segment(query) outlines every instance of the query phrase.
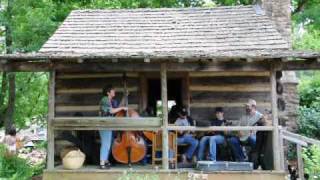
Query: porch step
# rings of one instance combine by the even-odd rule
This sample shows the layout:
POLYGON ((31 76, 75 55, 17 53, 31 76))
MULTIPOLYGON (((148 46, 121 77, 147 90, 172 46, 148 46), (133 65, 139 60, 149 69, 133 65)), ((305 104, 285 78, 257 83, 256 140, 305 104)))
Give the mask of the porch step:
POLYGON ((104 179, 113 180, 123 179, 126 177, 131 176, 130 180, 131 179, 179 179, 183 180, 188 179, 198 179, 204 180, 208 179, 231 180, 239 179, 244 180, 284 180, 286 175, 284 172, 276 171, 232 171, 234 172, 227 171, 223 171, 208 173, 206 173, 192 169, 163 170, 159 169, 146 168, 142 169, 138 167, 130 169, 121 167, 122 168, 113 168, 109 170, 100 170, 95 166, 91 167, 87 167, 77 170, 64 170, 60 168, 56 168, 52 170, 45 170, 43 176, 43 180, 71 180, 75 179, 80 180, 86 180, 90 179, 101 180, 106 180, 104 179))

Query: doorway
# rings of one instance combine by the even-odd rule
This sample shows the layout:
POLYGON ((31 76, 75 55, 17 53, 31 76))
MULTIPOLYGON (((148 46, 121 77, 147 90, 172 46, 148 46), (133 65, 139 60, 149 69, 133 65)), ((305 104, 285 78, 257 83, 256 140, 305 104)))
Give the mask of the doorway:
MULTIPOLYGON (((159 110, 161 111, 161 109, 159 109, 159 105, 161 108, 161 83, 159 78, 152 78, 147 80, 147 85, 148 89, 147 94, 148 94, 147 99, 147 105, 148 107, 153 109, 153 113, 154 112, 158 114, 159 110)), ((169 111, 173 105, 177 105, 179 106, 183 105, 183 90, 182 85, 183 79, 181 78, 176 78, 172 79, 168 79, 167 84, 168 101, 168 105, 169 111)))

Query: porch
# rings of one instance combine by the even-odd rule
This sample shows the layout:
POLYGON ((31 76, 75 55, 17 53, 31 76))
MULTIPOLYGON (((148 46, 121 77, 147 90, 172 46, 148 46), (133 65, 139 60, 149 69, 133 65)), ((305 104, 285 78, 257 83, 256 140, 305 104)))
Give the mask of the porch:
POLYGON ((232 180, 236 179, 249 180, 257 180, 255 179, 264 180, 283 180, 286 174, 282 171, 263 171, 259 170, 255 171, 242 171, 232 172, 228 171, 210 172, 212 173, 203 172, 192 169, 166 170, 164 170, 160 167, 157 169, 155 169, 151 166, 135 166, 131 169, 128 169, 127 166, 114 167, 109 170, 101 170, 97 169, 97 166, 86 166, 80 169, 71 171, 62 169, 60 166, 52 170, 46 170, 44 173, 43 179, 50 180, 54 180, 58 179, 63 180, 72 179, 85 180, 89 179, 102 180, 106 179, 107 176, 109 180, 129 179, 127 178, 138 179, 172 179, 176 180, 185 179, 191 179, 204 180, 211 179, 232 180))

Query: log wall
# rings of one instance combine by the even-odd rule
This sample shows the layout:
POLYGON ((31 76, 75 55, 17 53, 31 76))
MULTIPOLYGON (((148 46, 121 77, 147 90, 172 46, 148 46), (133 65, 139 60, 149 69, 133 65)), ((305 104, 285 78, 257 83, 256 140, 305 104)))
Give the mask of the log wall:
MULTIPOLYGON (((79 112, 86 116, 98 116, 100 99, 102 98, 102 89, 106 84, 111 84, 115 87, 116 91, 116 98, 120 104, 123 94, 123 73, 73 73, 57 72, 56 78, 55 111, 56 117, 69 116, 74 116, 75 112, 79 112)), ((129 107, 136 109, 138 109, 139 99, 139 77, 138 73, 127 73, 127 88, 129 91, 129 98, 128 96, 129 107)))
POLYGON ((266 109, 271 111, 270 84, 270 72, 259 71, 261 72, 211 72, 207 73, 201 72, 190 72, 189 76, 190 106, 190 111, 193 118, 198 121, 205 121, 214 118, 216 107, 223 107, 225 111, 225 117, 229 120, 237 120, 245 113, 244 104, 251 98, 257 101, 258 110, 263 113, 266 109))

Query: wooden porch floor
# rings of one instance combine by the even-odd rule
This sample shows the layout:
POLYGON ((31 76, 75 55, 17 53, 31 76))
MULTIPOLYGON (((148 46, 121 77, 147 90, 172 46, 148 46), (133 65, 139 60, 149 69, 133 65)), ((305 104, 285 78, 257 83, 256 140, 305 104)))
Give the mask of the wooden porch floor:
POLYGON ((70 180, 74 179, 81 180, 120 180, 124 179, 129 180, 140 180, 144 179, 149 180, 149 179, 154 180, 163 179, 174 180, 195 179, 199 179, 207 180, 205 179, 233 180, 237 179, 246 180, 281 180, 285 179, 285 173, 278 171, 221 171, 206 173, 208 172, 202 172, 194 169, 188 168, 165 170, 160 169, 161 167, 157 169, 150 166, 146 166, 136 165, 129 169, 127 166, 118 165, 108 170, 104 170, 98 169, 98 166, 89 165, 77 170, 66 170, 59 166, 52 170, 45 170, 43 177, 44 180, 70 180))

